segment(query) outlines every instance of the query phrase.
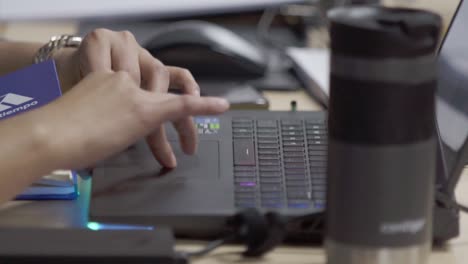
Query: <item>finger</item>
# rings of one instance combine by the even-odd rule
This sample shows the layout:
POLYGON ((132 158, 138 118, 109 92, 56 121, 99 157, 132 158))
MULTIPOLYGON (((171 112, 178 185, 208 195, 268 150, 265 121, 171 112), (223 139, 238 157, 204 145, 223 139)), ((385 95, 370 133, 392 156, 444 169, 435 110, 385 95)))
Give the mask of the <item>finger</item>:
POLYGON ((198 96, 200 96, 200 88, 198 84, 193 76, 189 70, 183 68, 168 66, 166 66, 170 74, 170 87, 172 88, 176 88, 181 89, 181 90, 184 94, 188 94, 198 96))
POLYGON ((167 93, 169 88, 170 80, 170 73, 164 64, 158 60, 153 57, 146 49, 140 48, 139 57, 139 65, 141 73, 141 76, 144 81, 146 90, 158 92, 163 93, 167 93))
POLYGON ((198 142, 198 134, 192 119, 191 117, 185 117, 173 123, 175 128, 178 133, 181 147, 184 153, 191 155, 196 153, 198 142))
POLYGON ((88 74, 92 72, 101 71, 111 71, 112 67, 111 60, 111 46, 107 37, 108 30, 102 29, 97 29, 87 34, 79 48, 79 53, 81 57, 80 62, 80 71, 82 76, 86 76, 88 74))
POLYGON ((160 122, 180 120, 180 119, 188 116, 205 115, 214 115, 222 113, 229 109, 229 103, 225 99, 212 97, 198 97, 187 95, 177 96, 173 96, 165 95, 168 99, 159 104, 159 106, 152 109, 155 115, 158 114, 161 118, 160 122))
POLYGON ((156 131, 149 135, 146 139, 149 147, 157 161, 163 166, 169 168, 174 168, 178 165, 172 148, 167 139, 164 127, 161 125, 161 129, 156 130, 156 131))
POLYGON ((125 71, 129 73, 133 80, 140 86, 141 82, 140 68, 139 61, 139 50, 140 48, 133 35, 133 34, 128 31, 121 31, 123 32, 114 33, 111 37, 111 54, 112 70, 117 71, 125 71))
MULTIPOLYGON (((174 126, 178 133, 180 142, 182 149, 185 153, 190 155, 195 153, 197 149, 198 139, 198 134, 193 123, 193 119, 188 116, 175 121, 174 122, 174 126)), ((193 76, 187 69, 176 67, 166 66, 170 74, 170 87, 180 89, 182 93, 191 95, 196 96, 200 96, 200 89, 193 76)))
MULTIPOLYGON (((152 56, 147 50, 140 48, 139 51, 139 65, 143 82, 146 89, 151 92, 163 93, 167 93, 169 86, 170 79, 169 74, 164 64, 163 64, 152 56)), ((158 162, 165 167, 174 168, 177 164, 176 159, 171 146, 168 141, 164 127, 162 125, 147 137, 147 143, 158 162)))

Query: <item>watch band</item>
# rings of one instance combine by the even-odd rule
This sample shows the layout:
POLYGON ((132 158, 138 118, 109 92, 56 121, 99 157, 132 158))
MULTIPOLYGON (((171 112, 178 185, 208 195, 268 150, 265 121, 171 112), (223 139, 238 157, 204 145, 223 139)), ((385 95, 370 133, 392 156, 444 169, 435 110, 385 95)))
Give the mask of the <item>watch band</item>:
POLYGON ((67 47, 77 47, 81 44, 82 40, 82 38, 77 36, 69 35, 59 35, 57 36, 53 36, 48 43, 47 43, 38 50, 34 58, 34 63, 39 63, 47 60, 51 58, 56 51, 62 48, 67 47))

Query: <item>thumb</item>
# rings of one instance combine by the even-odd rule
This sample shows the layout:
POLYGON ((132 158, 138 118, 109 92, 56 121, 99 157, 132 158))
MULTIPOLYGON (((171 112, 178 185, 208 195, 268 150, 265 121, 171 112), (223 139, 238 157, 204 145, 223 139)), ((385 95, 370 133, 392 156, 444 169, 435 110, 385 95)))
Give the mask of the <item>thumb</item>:
POLYGON ((164 121, 174 121, 182 118, 187 116, 206 115, 214 115, 223 113, 229 109, 229 103, 225 99, 213 97, 201 97, 187 95, 183 95, 179 96, 175 96, 172 98, 163 102, 156 110, 164 121))

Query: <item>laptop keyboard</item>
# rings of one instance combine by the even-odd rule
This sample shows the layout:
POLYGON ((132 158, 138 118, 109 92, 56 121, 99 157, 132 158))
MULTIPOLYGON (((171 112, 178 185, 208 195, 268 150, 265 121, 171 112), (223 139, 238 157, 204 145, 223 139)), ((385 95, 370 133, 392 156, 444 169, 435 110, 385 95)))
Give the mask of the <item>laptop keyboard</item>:
POLYGON ((324 120, 255 120, 247 118, 237 118, 232 121, 233 134, 234 166, 235 200, 236 207, 241 208, 250 207, 272 209, 278 208, 303 209, 313 208, 322 209, 325 205, 327 142, 326 124, 324 120))

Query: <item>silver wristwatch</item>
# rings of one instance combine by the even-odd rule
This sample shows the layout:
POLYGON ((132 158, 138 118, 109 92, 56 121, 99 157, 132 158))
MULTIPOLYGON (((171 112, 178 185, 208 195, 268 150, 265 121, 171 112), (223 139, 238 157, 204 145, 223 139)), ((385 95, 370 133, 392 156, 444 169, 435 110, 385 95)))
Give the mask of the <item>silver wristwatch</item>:
POLYGON ((77 47, 81 44, 82 40, 82 38, 77 36, 69 35, 59 35, 57 36, 53 36, 48 43, 47 43, 38 50, 34 58, 34 63, 39 63, 47 60, 51 58, 56 51, 62 48, 67 47, 77 47))

